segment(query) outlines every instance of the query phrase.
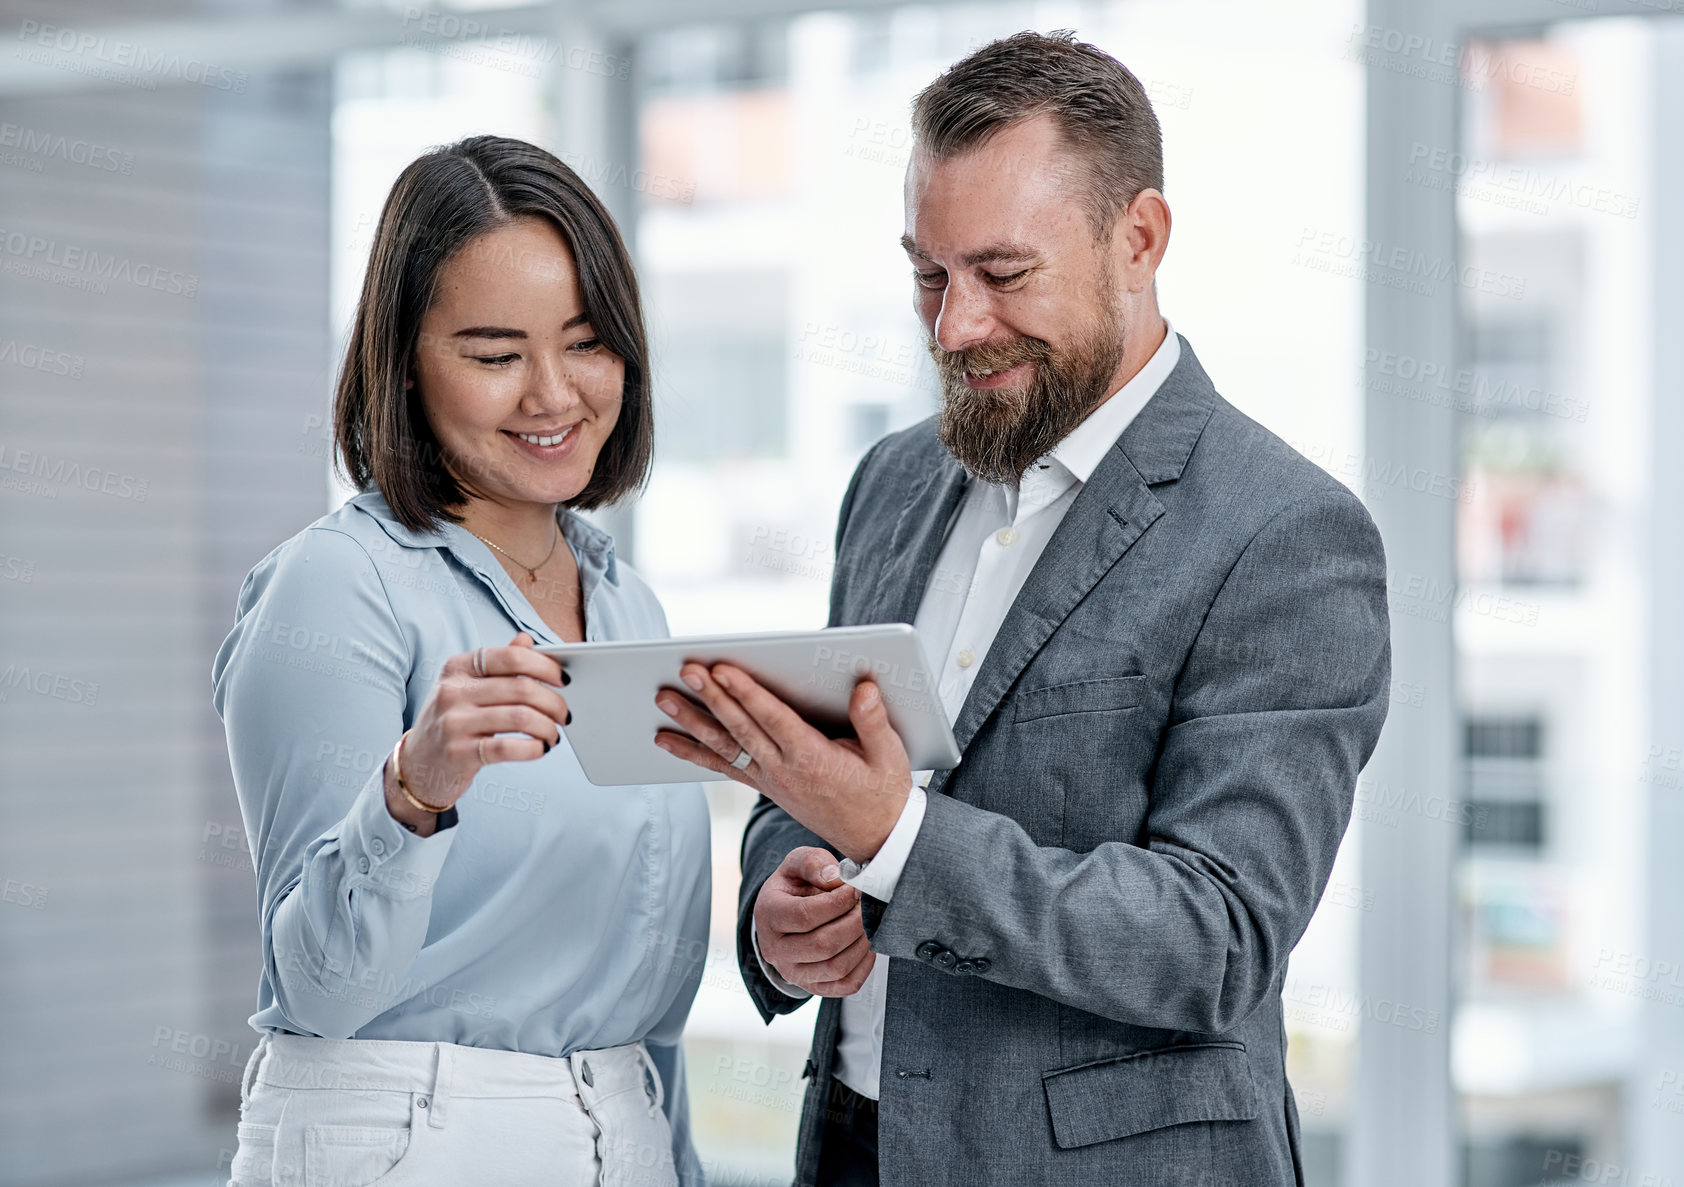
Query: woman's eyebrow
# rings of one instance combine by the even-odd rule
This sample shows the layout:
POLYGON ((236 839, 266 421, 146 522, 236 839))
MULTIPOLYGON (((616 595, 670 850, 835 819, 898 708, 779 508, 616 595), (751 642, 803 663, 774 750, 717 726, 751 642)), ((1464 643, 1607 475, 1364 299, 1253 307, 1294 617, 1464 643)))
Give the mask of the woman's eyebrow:
POLYGON ((524 339, 528 337, 526 331, 514 328, 490 326, 478 326, 457 330, 453 336, 457 338, 510 339, 524 339))
MULTIPOLYGON (((525 339, 529 336, 526 331, 517 328, 493 326, 476 326, 458 330, 453 334, 455 338, 503 339, 525 339)), ((589 319, 588 313, 581 311, 562 324, 561 329, 565 331, 586 323, 589 319)))

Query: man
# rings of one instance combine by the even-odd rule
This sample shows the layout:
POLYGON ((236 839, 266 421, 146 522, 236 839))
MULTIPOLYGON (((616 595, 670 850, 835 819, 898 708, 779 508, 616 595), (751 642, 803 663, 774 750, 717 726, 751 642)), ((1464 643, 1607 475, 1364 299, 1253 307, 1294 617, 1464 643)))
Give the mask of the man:
POLYGON ((1281 992, 1288 958, 1321 896, 1352 807, 1354 785, 1385 720, 1390 668, 1383 550, 1357 497, 1219 397, 1188 344, 1159 315, 1153 278, 1170 236, 1158 125, 1139 81, 1111 57, 1068 36, 1022 34, 984 46, 918 95, 903 241, 945 397, 939 416, 876 443, 858 467, 840 509, 831 624, 914 621, 933 660, 964 760, 918 787, 874 685, 862 681, 851 704, 857 739, 829 741, 730 664, 683 670, 713 717, 662 698, 701 746, 666 732, 663 746, 763 791, 743 838, 739 954, 748 990, 767 1019, 821 995, 797 1159, 801 1184, 1301 1184, 1297 1114, 1285 1076, 1281 992))

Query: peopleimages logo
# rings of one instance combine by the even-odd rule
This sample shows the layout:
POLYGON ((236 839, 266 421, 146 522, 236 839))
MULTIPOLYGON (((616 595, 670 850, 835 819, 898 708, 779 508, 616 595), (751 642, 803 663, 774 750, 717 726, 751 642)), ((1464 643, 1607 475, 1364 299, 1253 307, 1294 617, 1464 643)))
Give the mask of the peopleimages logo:
POLYGON ((108 77, 112 81, 154 89, 159 78, 201 85, 243 95, 249 79, 246 73, 168 51, 158 51, 136 43, 25 18, 19 26, 17 57, 40 64, 108 77), (56 60, 43 51, 54 51, 73 60, 56 60), (120 67, 129 72, 126 76, 100 67, 120 67))
POLYGON ((56 497, 56 486, 79 487, 86 490, 141 502, 146 502, 149 488, 148 480, 32 450, 24 450, 0 441, 0 485, 11 485, 4 480, 11 478, 11 472, 43 481, 29 485, 43 489, 33 489, 29 492, 56 497))
POLYGON ((102 254, 99 250, 13 229, 0 228, 0 258, 0 270, 49 280, 63 278, 84 282, 100 293, 106 292, 110 283, 130 284, 161 293, 194 299, 200 282, 197 275, 119 256, 102 254))
POLYGON ((133 172, 134 154, 82 139, 74 139, 58 133, 9 122, 0 122, 0 146, 16 149, 42 159, 56 159, 102 171, 119 173, 126 176, 133 172))

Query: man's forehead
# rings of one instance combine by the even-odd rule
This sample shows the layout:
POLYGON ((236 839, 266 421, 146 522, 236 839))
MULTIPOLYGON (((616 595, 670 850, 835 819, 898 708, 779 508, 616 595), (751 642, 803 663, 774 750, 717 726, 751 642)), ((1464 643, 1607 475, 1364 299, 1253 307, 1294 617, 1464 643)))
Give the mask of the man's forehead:
MULTIPOLYGON (((996 239, 977 246, 959 250, 955 262, 961 266, 969 267, 999 262, 1028 260, 1040 256, 1044 250, 1039 244, 1015 239, 996 239)), ((910 232, 902 235, 901 244, 908 254, 918 259, 935 262, 935 257, 918 244, 910 232)), ((931 250, 940 251, 940 247, 932 246, 931 250)))
POLYGON ((978 251, 1012 243, 1022 246, 1042 237, 1036 231, 1080 210, 1084 192, 1080 163, 1064 146, 1011 126, 978 147, 940 158, 916 148, 908 164, 904 189, 904 230, 909 251, 932 252, 938 248, 978 251), (962 225, 966 243, 938 243, 962 225))
POLYGON ((915 141, 908 162, 907 181, 909 195, 915 187, 927 189, 944 181, 995 180, 1061 186, 1082 175, 1081 155, 1070 146, 1053 118, 1044 115, 1021 119, 1000 129, 979 144, 955 151, 934 153, 921 141, 915 141))
POLYGON ((995 261, 1021 260, 1043 255, 1068 240, 1072 233, 1087 231, 1086 214, 1078 192, 1062 191, 1038 195, 1020 195, 1009 201, 991 201, 988 192, 964 189, 923 195, 907 194, 901 245, 912 258, 970 267, 995 261))

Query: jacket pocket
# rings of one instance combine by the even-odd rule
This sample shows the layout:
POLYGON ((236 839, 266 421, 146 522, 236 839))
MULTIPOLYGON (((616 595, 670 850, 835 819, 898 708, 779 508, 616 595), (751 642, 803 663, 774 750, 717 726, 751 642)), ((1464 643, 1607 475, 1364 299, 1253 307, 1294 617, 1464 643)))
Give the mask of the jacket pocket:
POLYGON ((1144 691, 1146 675, 1139 674, 1122 677, 1082 680, 1022 690, 1014 698, 1014 719, 1019 722, 1060 715, 1121 710, 1138 706, 1144 691))
POLYGON ((1152 1049, 1118 1059, 1047 1072, 1042 1076, 1055 1138, 1059 1147, 1069 1149, 1185 1123, 1216 1121, 1246 1121, 1256 1118, 1257 1100, 1246 1050, 1241 1043, 1217 1042, 1152 1049))

